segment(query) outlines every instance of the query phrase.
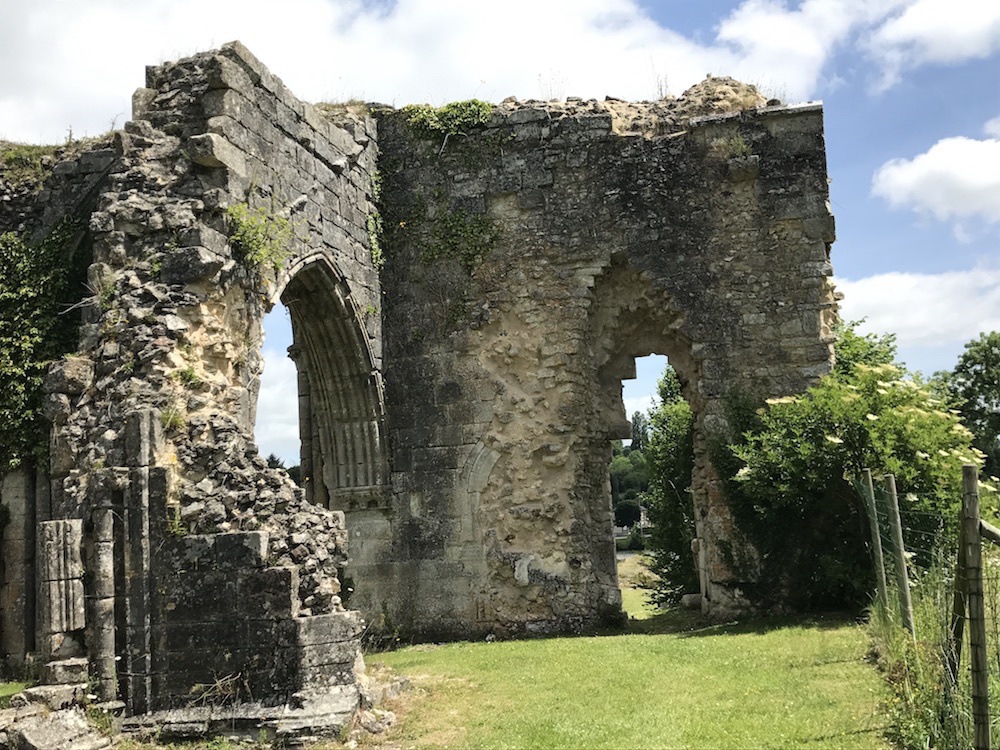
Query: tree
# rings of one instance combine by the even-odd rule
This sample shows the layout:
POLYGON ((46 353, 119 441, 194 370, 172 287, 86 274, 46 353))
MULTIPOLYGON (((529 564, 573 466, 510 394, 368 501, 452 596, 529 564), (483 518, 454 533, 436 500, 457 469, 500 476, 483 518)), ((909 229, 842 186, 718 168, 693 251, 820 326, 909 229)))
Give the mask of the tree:
POLYGON ((274 453, 272 452, 265 459, 268 467, 273 469, 274 468, 285 468, 283 460, 274 453))
POLYGON ((646 447, 648 440, 650 427, 648 418, 644 413, 637 411, 633 413, 631 421, 631 433, 632 431, 631 446, 632 450, 643 451, 646 447))
MULTIPOLYGON (((907 531, 911 543, 926 549, 926 539, 957 519, 962 463, 981 461, 972 444, 972 435, 933 393, 894 362, 894 336, 858 335, 851 324, 838 329, 835 370, 802 395, 771 399, 757 408, 742 408, 742 398, 730 397, 731 444, 709 445, 714 466, 727 483, 727 495, 738 526, 757 553, 752 559, 730 561, 747 594, 761 604, 791 604, 801 609, 856 607, 867 604, 873 578, 867 547, 867 521, 862 503, 851 483, 864 468, 895 475, 904 511, 917 511, 907 531)), ((692 459, 690 411, 681 397, 675 373, 669 371, 660 382, 661 405, 651 414, 652 434, 646 454, 650 465, 650 515, 655 527, 651 545, 655 571, 662 577, 657 598, 668 602, 697 587, 696 569, 689 545, 694 533, 693 510, 689 491, 692 459)), ((986 492, 983 499, 988 508, 994 496, 986 492)))
POLYGON ((609 466, 612 491, 612 506, 617 506, 621 501, 634 499, 646 491, 649 482, 647 462, 643 451, 627 448, 620 452, 616 451, 609 466))
POLYGON ((641 508, 639 502, 634 499, 620 501, 614 508, 615 525, 621 527, 631 527, 640 522, 641 516, 641 508))
POLYGON ((698 590, 698 580, 690 546, 695 534, 693 507, 690 490, 693 461, 693 434, 691 409, 681 394, 680 382, 674 369, 668 365, 658 383, 659 405, 650 411, 651 434, 646 452, 650 473, 650 485, 646 497, 652 527, 649 548, 651 561, 650 568, 660 579, 653 598, 662 604, 678 603, 682 594, 698 590))
POLYGON ((1000 474, 1000 332, 981 333, 978 339, 968 342, 953 371, 943 374, 945 386, 953 398, 965 424, 974 433, 974 445, 986 455, 985 472, 990 475, 1000 474))
POLYGON ((861 320, 847 323, 839 322, 834 330, 836 336, 834 373, 843 376, 850 376, 855 365, 860 364, 875 367, 880 365, 895 364, 902 367, 896 360, 897 351, 895 334, 876 334, 872 333, 861 335, 855 329, 865 321, 861 320))

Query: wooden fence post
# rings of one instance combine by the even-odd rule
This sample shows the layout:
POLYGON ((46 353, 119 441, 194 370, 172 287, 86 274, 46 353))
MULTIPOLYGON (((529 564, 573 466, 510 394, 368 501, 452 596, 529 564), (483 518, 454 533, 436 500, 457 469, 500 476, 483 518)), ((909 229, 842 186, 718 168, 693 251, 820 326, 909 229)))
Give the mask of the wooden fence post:
POLYGON ((884 558, 877 512, 871 469, 865 468, 863 472, 862 496, 867 507, 869 518, 878 596, 878 600, 883 607, 888 607, 888 597, 884 558))
POLYGON ((974 750, 990 750, 990 719, 988 689, 988 669, 985 612, 982 573, 982 559, 978 487, 978 468, 973 465, 964 465, 963 470, 963 529, 966 552, 966 578, 968 590, 968 605, 974 734, 974 750))
POLYGON ((892 528, 900 605, 903 624, 915 640, 915 630, 904 546, 895 481, 894 475, 889 474, 884 477, 884 482, 888 503, 889 518, 892 528))

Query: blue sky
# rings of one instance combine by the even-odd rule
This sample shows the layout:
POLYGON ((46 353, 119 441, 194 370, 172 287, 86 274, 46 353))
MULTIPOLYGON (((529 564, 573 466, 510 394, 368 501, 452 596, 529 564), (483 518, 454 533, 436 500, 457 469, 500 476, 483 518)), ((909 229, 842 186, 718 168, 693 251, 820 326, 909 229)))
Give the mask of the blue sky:
MULTIPOLYGON (((397 104, 483 98, 563 96, 653 98, 662 79, 675 96, 707 74, 738 76, 790 101, 824 100, 831 198, 839 233, 832 255, 846 319, 868 318, 868 330, 896 332, 902 360, 925 373, 952 367, 965 341, 1000 324, 1000 2, 989 0, 509 0, 497 5, 454 0, 401 0, 375 3, 353 0, 201 0, 3 0, 0 17, 0 138, 41 143, 104 131, 128 118, 130 94, 143 83, 143 67, 240 38, 302 98, 314 101, 359 98, 397 104)), ((295 460, 294 405, 288 401, 292 373, 278 311, 270 319, 258 436, 261 448, 295 460)), ((646 407, 660 364, 640 368, 640 378, 626 385, 627 411, 646 407)))

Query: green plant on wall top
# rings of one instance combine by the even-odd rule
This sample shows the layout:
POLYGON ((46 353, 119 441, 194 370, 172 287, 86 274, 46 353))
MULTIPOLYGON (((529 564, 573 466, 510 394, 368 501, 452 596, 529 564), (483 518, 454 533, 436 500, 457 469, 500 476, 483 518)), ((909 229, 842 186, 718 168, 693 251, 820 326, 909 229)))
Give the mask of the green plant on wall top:
POLYGON ((488 124, 494 105, 475 99, 450 103, 439 108, 428 105, 409 105, 401 109, 408 124, 424 136, 441 135, 445 141, 451 136, 467 133, 472 130, 488 124))
POLYGON ((0 143, 0 177, 15 186, 33 184, 36 191, 40 190, 48 174, 51 170, 50 161, 46 161, 46 157, 52 156, 59 147, 23 144, 5 143, 0 143))
POLYGON ((254 209, 246 203, 239 203, 230 206, 226 211, 228 237, 235 256, 246 267, 251 270, 260 270, 268 268, 278 271, 290 253, 290 246, 294 235, 291 225, 287 219, 273 215, 261 207, 254 209))

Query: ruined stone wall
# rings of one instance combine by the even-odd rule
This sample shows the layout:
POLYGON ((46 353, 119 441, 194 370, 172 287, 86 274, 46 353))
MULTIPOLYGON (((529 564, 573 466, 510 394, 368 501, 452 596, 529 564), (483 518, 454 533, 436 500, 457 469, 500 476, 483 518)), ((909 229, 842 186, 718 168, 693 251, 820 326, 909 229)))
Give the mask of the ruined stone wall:
MULTIPOLYGON (((59 596, 39 596, 38 648, 56 681, 73 682, 89 676, 102 699, 122 699, 133 714, 170 706, 232 704, 285 705, 285 723, 305 712, 321 723, 332 690, 356 707, 360 620, 341 605, 338 569, 346 563, 344 516, 314 503, 280 471, 269 470, 253 444, 253 421, 261 369, 262 316, 281 298, 288 305, 307 361, 325 365, 333 355, 347 360, 335 390, 359 397, 351 406, 358 443, 370 449, 366 476, 374 486, 381 480, 381 347, 378 276, 368 245, 367 206, 374 160, 373 123, 344 112, 336 125, 296 98, 237 42, 223 49, 147 70, 147 86, 135 93, 133 118, 119 134, 88 208, 67 212, 87 222, 90 259, 78 351, 53 367, 46 382, 46 413, 52 423, 49 464, 51 498, 41 522, 83 523, 77 536, 52 532, 51 553, 78 556, 88 575, 59 585, 66 591, 86 581, 86 602, 64 617, 50 606, 59 596), (251 237, 278 238, 266 249, 235 240, 241 224, 251 237), (323 348, 332 339, 339 349, 331 355, 323 348)), ((314 405, 317 443, 330 439, 324 429, 325 401, 314 405)))
POLYGON ((620 617, 608 479, 611 440, 628 436, 620 381, 634 375, 634 358, 656 352, 670 357, 695 415, 694 501, 704 608, 717 616, 748 607, 740 586, 753 578, 753 554, 735 528, 709 455, 712 442, 728 438, 727 403, 800 391, 830 368, 834 306, 828 255, 834 227, 828 209, 821 108, 769 106, 749 87, 712 78, 674 102, 503 102, 482 122, 447 130, 414 116, 418 110, 315 108, 299 101, 239 43, 225 48, 149 69, 126 129, 86 153, 59 161, 52 176, 73 200, 17 194, 0 213, 7 226, 42 231, 64 215, 86 222, 75 242, 88 264, 78 348, 49 371, 45 414, 52 424, 48 466, 25 478, 24 511, 6 543, 35 516, 35 557, 5 552, 0 635, 8 645, 11 620, 33 604, 15 591, 18 580, 40 580, 36 640, 51 682, 92 682, 103 699, 122 699, 132 713, 184 705, 255 703, 258 717, 278 706, 289 721, 321 721, 325 697, 343 688, 353 709, 361 619, 342 600, 343 569, 355 591, 348 604, 375 629, 431 637, 575 630, 620 617), (293 327, 304 485, 300 488, 258 456, 252 433, 261 368, 262 318, 279 301, 288 308, 293 327), (38 553, 66 564, 39 569, 38 553))
POLYGON ((714 115, 712 90, 694 90, 678 101, 641 106, 615 102, 507 103, 495 110, 487 126, 446 136, 416 126, 407 110, 381 114, 379 168, 384 176, 388 257, 383 286, 393 304, 385 309, 387 401, 394 498, 392 535, 371 541, 352 555, 359 607, 424 634, 565 630, 614 617, 619 609, 607 474, 611 439, 629 436, 621 402, 621 379, 633 376, 634 356, 668 354, 694 410, 696 463, 693 487, 699 537, 704 545, 704 606, 718 615, 745 607, 737 574, 722 549, 743 547, 708 457, 709 442, 727 436, 726 399, 735 393, 757 398, 800 391, 830 367, 833 303, 828 252, 834 229, 828 210, 821 111, 818 106, 768 108, 714 115))

